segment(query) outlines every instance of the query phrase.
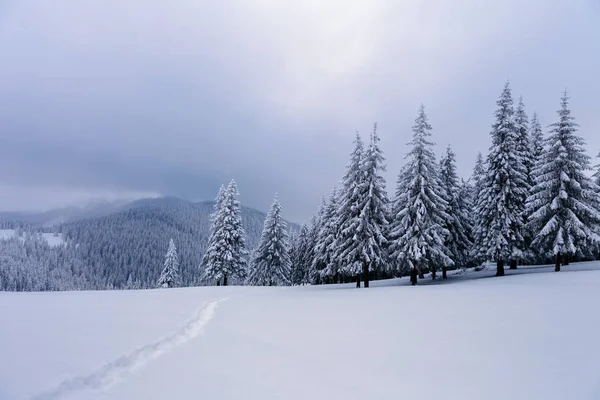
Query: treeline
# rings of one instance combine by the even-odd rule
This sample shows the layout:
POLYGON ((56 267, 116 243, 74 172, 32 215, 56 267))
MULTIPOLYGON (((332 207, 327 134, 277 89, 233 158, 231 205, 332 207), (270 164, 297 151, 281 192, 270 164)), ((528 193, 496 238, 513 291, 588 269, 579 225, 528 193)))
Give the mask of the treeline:
POLYGON ((489 261, 496 262, 496 275, 503 275, 505 263, 516 269, 518 264, 555 263, 557 271, 571 260, 590 260, 600 256, 600 166, 592 178, 590 157, 586 153, 584 139, 577 135, 578 126, 570 110, 566 91, 561 99, 557 121, 549 125, 546 139, 536 113, 529 122, 522 97, 515 107, 510 86, 507 82, 498 101, 491 132, 491 145, 486 158, 479 152, 472 176, 466 181, 457 177, 455 155, 449 146, 438 163, 431 139, 432 128, 422 105, 413 127, 413 140, 397 182, 394 198, 388 199, 383 176, 384 159, 375 125, 366 150, 359 134, 340 188, 335 188, 308 225, 304 225, 292 244, 292 284, 311 284, 355 281, 368 287, 370 279, 409 274, 413 285, 428 272, 434 280, 440 270, 445 279, 447 268, 476 266, 489 261))

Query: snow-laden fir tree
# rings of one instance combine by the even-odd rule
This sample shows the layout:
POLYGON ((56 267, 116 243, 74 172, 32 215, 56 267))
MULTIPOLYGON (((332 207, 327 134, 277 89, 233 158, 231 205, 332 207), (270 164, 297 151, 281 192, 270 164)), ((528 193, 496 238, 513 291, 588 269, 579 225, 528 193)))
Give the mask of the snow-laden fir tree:
MULTIPOLYGON (((441 180, 445 193, 445 199, 448 205, 446 211, 449 217, 446 223, 445 227, 449 234, 446 236, 445 245, 450 251, 451 257, 456 264, 463 267, 467 265, 472 244, 470 237, 471 233, 470 219, 469 214, 471 210, 465 207, 468 205, 467 200, 460 197, 465 195, 463 188, 464 182, 461 186, 456 170, 456 161, 455 154, 449 145, 445 153, 440 162, 440 172, 441 180)), ((444 265, 442 268, 444 279, 446 276, 446 270, 444 265)))
POLYGON ((556 258, 556 271, 560 271, 561 257, 590 255, 598 241, 598 226, 600 222, 600 201, 596 185, 585 173, 590 167, 590 158, 584 151, 584 139, 576 134, 578 126, 568 107, 568 96, 566 90, 561 100, 561 107, 558 112, 559 121, 552 124, 542 161, 535 173, 537 181, 527 202, 530 226, 537 233, 532 243, 533 248, 553 254, 556 258))
POLYGON ((291 261, 289 254, 289 247, 287 229, 287 225, 281 216, 281 207, 278 201, 277 196, 269 211, 265 220, 263 232, 258 246, 254 253, 247 282, 251 285, 261 286, 286 285, 290 284, 291 261))
MULTIPOLYGON (((526 174, 527 190, 520 200, 524 212, 523 217, 523 223, 525 224, 528 216, 525 212, 525 204, 532 188, 534 184, 533 172, 535 165, 534 153, 529 131, 529 123, 522 97, 520 97, 515 112, 515 127, 517 130, 517 148, 523 163, 526 174)), ((530 260, 533 258, 531 253, 528 249, 532 239, 533 234, 525 227, 522 232, 525 243, 523 247, 522 258, 525 260, 530 260)), ((516 268, 516 263, 513 261, 510 268, 516 268)))
POLYGON ((211 217, 211 231, 207 249, 203 258, 202 263, 205 269, 204 274, 205 279, 215 280, 219 285, 222 280, 223 285, 227 285, 229 279, 244 279, 246 272, 246 267, 248 254, 245 243, 245 232, 242 224, 240 203, 238 199, 239 195, 236 183, 233 179, 226 189, 221 189, 217 198, 214 212, 211 217))
MULTIPOLYGON (((517 150, 521 157, 526 173, 528 188, 529 191, 533 185, 532 173, 534 166, 533 149, 529 134, 529 120, 527 115, 522 97, 520 97, 515 112, 515 127, 517 130, 517 150)), ((525 202, 529 193, 527 193, 523 199, 523 203, 525 202)))
POLYGON ((527 180, 527 171, 518 147, 518 131, 515 126, 512 94, 508 81, 497 103, 498 108, 495 113, 496 120, 491 130, 492 144, 487 159, 486 174, 481 192, 477 202, 478 224, 475 233, 475 242, 482 258, 497 261, 497 276, 504 275, 504 260, 510 260, 512 268, 516 268, 517 260, 522 257, 523 249, 525 245, 523 235, 525 201, 529 191, 527 180))
POLYGON ((429 269, 434 279, 436 270, 441 267, 452 265, 451 253, 444 243, 449 233, 445 226, 450 217, 447 213, 448 203, 445 199, 445 192, 439 176, 438 167, 433 150, 433 143, 429 140, 432 128, 428 121, 423 104, 421 106, 413 130, 412 149, 406 154, 407 162, 399 177, 395 200, 393 206, 393 218, 390 229, 390 248, 392 260, 397 263, 407 263, 411 273, 411 284, 417 284, 417 274, 429 269))
POLYGON ((463 222, 467 228, 468 236, 471 245, 467 255, 466 254, 467 260, 463 267, 471 267, 476 266, 477 259, 475 258, 476 253, 474 245, 473 232, 474 234, 474 228, 476 224, 476 213, 472 211, 474 210, 475 198, 473 197, 474 189, 470 182, 461 178, 461 182, 457 198, 458 200, 458 208, 466 211, 463 222))
POLYGON ((321 228, 318 234, 317 241, 315 247, 315 257, 313 261, 313 268, 320 270, 320 277, 322 281, 337 283, 339 278, 338 273, 338 265, 335 258, 335 250, 334 246, 338 231, 337 220, 337 190, 335 187, 331 194, 321 217, 321 228))
POLYGON ((309 227, 305 259, 306 265, 306 275, 305 277, 306 283, 313 284, 322 284, 320 275, 321 271, 317 268, 317 264, 313 261, 317 258, 316 250, 319 238, 319 233, 321 232, 323 225, 323 216, 325 212, 326 204, 327 204, 325 198, 323 197, 319 208, 316 214, 311 217, 309 227))
POLYGON ((364 144, 359 134, 357 132, 354 142, 355 147, 352 153, 350 162, 347 166, 340 190, 340 198, 337 211, 338 219, 337 225, 339 229, 335 244, 335 261, 340 268, 341 272, 349 276, 356 277, 357 287, 360 287, 360 275, 363 271, 363 265, 361 257, 361 244, 357 235, 358 230, 361 222, 360 218, 362 195, 361 190, 364 180, 364 172, 362 168, 362 163, 364 155, 364 144))
POLYGON ((165 256, 164 267, 158 280, 158 286, 165 288, 170 288, 179 286, 180 281, 179 272, 179 261, 175 245, 173 239, 170 239, 168 250, 165 256))
POLYGON ((307 276, 309 269, 308 263, 306 257, 308 253, 309 239, 309 229, 307 225, 303 224, 298 235, 296 237, 293 244, 290 256, 291 260, 291 285, 300 285, 308 283, 308 276, 307 276))
POLYGON ((382 271, 389 268, 388 238, 389 234, 389 209, 390 203, 387 193, 385 180, 382 173, 386 171, 385 160, 382 150, 379 145, 380 140, 377 130, 377 124, 374 124, 370 139, 370 143, 361 166, 364 176, 364 181, 362 187, 362 199, 359 232, 361 233, 364 286, 369 287, 369 271, 382 271))

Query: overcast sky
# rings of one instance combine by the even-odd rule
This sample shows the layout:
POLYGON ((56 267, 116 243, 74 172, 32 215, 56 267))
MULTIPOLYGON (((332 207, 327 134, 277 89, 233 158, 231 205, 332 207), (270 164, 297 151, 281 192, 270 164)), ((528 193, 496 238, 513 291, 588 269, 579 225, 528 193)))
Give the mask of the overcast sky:
POLYGON ((387 182, 391 194, 411 136, 411 128, 420 103, 426 104, 439 154, 449 144, 454 145, 460 175, 469 177, 477 151, 487 152, 495 102, 508 78, 515 96, 523 95, 528 114, 537 111, 544 126, 554 121, 563 89, 569 88, 573 113, 594 157, 600 149, 600 0, 401 0, 217 0, 2 0, 0 4, 0 209, 41 209, 83 202, 89 199, 171 195, 193 200, 213 200, 221 183, 237 179, 243 204, 266 211, 277 191, 286 217, 299 222, 309 217, 341 177, 351 151, 354 132, 358 130, 367 138, 373 122, 377 120, 388 165, 387 182))

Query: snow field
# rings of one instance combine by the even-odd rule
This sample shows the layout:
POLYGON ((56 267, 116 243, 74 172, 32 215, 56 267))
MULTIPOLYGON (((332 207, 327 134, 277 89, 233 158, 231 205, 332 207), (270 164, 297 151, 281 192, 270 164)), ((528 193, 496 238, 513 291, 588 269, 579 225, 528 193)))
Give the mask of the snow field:
MULTIPOLYGON (((213 287, 135 291, 39 293, 0 293, 0 315, 4 316, 0 332, 0 398, 5 399, 262 399, 392 399, 600 399, 600 341, 600 313, 593 312, 600 301, 600 270, 575 272, 543 273, 482 279, 489 271, 451 277, 446 283, 403 288, 407 279, 377 282, 369 289, 356 289, 349 285, 283 288, 241 287, 213 287), (232 296, 211 310, 212 301, 232 296), (78 384, 91 381, 100 385, 78 384)), ((582 263, 581 267, 600 269, 600 263, 582 263)))

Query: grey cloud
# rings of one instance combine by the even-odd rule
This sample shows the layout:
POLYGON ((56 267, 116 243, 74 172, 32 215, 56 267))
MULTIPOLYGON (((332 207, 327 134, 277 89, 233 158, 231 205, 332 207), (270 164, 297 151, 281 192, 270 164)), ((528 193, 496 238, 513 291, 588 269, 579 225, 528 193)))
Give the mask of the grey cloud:
MULTIPOLYGON (((42 1, 24 0, 10 2, 0 12, 0 51, 4 56, 0 68, 0 180, 4 187, 59 187, 79 194, 65 197, 65 201, 83 197, 78 193, 158 193, 197 199, 213 199, 220 184, 236 177, 245 204, 265 210, 277 191, 288 218, 306 220, 343 173, 355 129, 367 134, 373 122, 378 121, 388 164, 388 188, 392 193, 419 103, 427 105, 439 151, 449 143, 456 149, 460 174, 468 177, 477 151, 486 151, 495 103, 506 78, 511 80, 515 95, 523 94, 528 112, 537 111, 544 126, 554 120, 562 90, 567 86, 572 96, 572 108, 593 156, 600 147, 600 119, 596 111, 600 82, 595 78, 600 67, 600 5, 596 1, 540 0, 528 2, 432 1, 315 1, 199 2, 188 0, 165 2, 133 0, 84 2, 77 0, 42 1)), ((12 207, 16 201, 13 195, 11 203, 0 201, 0 208, 12 207)))

